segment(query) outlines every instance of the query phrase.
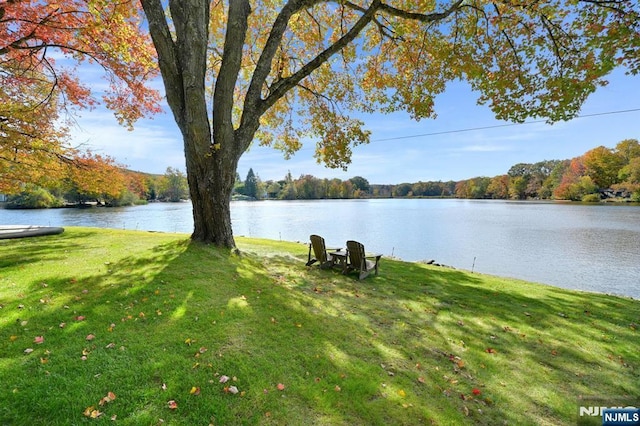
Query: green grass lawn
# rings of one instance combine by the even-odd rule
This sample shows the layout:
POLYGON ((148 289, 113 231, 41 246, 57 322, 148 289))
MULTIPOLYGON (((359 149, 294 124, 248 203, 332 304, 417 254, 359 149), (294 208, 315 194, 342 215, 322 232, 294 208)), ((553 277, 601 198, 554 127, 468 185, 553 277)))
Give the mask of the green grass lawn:
POLYGON ((103 423, 133 425, 271 425, 343 425, 576 424, 580 398, 592 396, 640 396, 640 301, 598 294, 574 292, 543 285, 382 258, 380 274, 363 280, 306 266, 307 245, 237 237, 241 254, 190 242, 185 235, 70 227, 62 235, 0 241, 0 425, 64 425, 103 423))

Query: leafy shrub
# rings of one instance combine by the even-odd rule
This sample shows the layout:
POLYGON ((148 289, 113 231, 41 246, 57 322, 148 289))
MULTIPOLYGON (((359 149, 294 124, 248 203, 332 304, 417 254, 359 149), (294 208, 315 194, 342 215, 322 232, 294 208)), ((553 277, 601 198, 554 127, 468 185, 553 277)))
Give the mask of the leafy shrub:
POLYGON ((581 201, 587 203, 597 203, 601 201, 601 198, 599 194, 591 193, 593 194, 587 194, 582 197, 581 201))
POLYGON ((63 205, 63 201, 53 195, 48 191, 40 187, 35 187, 31 186, 25 188, 25 190, 19 194, 9 197, 6 208, 23 209, 33 209, 55 207, 60 207, 63 205))

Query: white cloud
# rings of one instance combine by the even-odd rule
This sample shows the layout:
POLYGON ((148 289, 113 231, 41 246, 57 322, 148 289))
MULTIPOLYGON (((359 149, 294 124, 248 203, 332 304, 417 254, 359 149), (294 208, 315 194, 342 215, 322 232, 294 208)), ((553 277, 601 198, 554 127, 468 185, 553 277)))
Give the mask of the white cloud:
POLYGON ((72 145, 79 145, 83 148, 89 149, 98 154, 108 155, 116 159, 116 161, 133 169, 153 173, 163 173, 169 166, 183 170, 185 169, 184 151, 181 136, 171 116, 171 125, 167 125, 167 115, 163 114, 159 115, 153 120, 145 119, 136 124, 133 131, 129 131, 118 124, 112 113, 103 109, 96 110, 84 113, 79 122, 79 127, 72 129, 72 145))

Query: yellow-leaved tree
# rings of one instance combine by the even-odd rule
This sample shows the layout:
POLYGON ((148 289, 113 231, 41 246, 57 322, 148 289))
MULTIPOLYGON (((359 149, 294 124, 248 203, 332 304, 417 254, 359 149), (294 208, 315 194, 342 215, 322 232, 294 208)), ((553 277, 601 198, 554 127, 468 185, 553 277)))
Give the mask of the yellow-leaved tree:
POLYGON ((466 80, 479 95, 479 102, 488 105, 498 118, 521 121, 529 117, 546 117, 550 122, 575 117, 586 97, 606 82, 604 78, 618 65, 636 74, 640 69, 640 7, 635 0, 547 0, 543 1, 497 0, 264 0, 260 1, 240 0, 141 0, 157 55, 169 104, 183 137, 194 220, 193 239, 234 248, 229 204, 239 159, 255 139, 291 154, 300 148, 303 136, 316 139, 316 158, 331 167, 343 167, 349 164, 352 146, 368 142, 369 134, 361 121, 350 116, 350 111, 405 111, 415 119, 435 116, 434 100, 450 80, 466 80))

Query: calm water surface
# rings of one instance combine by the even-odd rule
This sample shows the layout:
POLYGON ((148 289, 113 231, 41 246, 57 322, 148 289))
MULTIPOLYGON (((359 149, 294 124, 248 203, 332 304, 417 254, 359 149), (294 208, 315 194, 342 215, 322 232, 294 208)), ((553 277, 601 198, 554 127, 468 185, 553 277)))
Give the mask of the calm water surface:
MULTIPOLYGON (((395 256, 410 261, 431 260, 458 268, 539 282, 566 288, 620 294, 640 299, 640 207, 628 205, 599 205, 493 201, 402 199, 377 200, 281 201, 232 202, 232 222, 235 235, 306 242, 311 233, 321 234, 330 246, 344 246, 347 239, 362 241, 367 250, 395 256)), ((0 224, 23 224, 65 226, 86 226, 190 233, 193 226, 190 203, 155 203, 145 206, 118 208, 66 209, 22 211, 0 210, 0 224)))

